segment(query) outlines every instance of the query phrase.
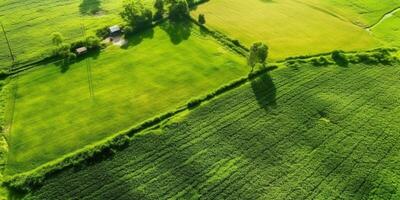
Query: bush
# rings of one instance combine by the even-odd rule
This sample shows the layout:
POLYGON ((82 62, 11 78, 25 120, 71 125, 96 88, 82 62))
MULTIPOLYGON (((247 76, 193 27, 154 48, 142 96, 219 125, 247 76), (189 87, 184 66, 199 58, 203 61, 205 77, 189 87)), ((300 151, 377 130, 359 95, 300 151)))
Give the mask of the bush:
POLYGON ((330 63, 326 57, 322 56, 321 57, 313 58, 310 60, 313 65, 316 66, 326 66, 330 64, 330 63))
POLYGON ((122 31, 123 29, 124 34, 128 35, 133 33, 133 27, 129 25, 125 25, 127 26, 123 26, 122 31))
POLYGON ((198 22, 203 25, 206 23, 206 22, 204 14, 199 14, 198 18, 198 22))
POLYGON ((348 60, 345 54, 341 51, 335 50, 337 51, 333 51, 331 55, 332 58, 338 65, 343 66, 348 66, 349 61, 348 60))
POLYGON ((109 27, 107 26, 105 27, 104 27, 100 29, 96 30, 96 36, 102 39, 106 38, 108 37, 110 33, 109 31, 109 27))
POLYGON ((85 40, 85 46, 89 49, 99 49, 101 47, 100 43, 100 39, 98 37, 94 36, 88 36, 85 40))

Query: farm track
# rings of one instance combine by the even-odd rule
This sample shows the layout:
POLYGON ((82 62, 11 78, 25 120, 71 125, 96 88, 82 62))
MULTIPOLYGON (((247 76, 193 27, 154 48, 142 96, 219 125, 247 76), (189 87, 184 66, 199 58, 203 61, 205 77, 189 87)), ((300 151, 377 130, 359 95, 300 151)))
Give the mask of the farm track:
POLYGON ((364 184, 378 178, 379 169, 391 170, 391 166, 383 165, 381 161, 387 160, 397 154, 398 123, 399 105, 399 81, 386 73, 400 74, 398 67, 380 67, 354 66, 350 68, 331 67, 310 69, 306 67, 298 70, 282 69, 254 80, 253 82, 227 93, 190 113, 183 121, 173 122, 163 128, 161 135, 149 133, 134 139, 131 146, 110 159, 78 171, 68 170, 47 181, 42 188, 26 196, 27 199, 43 199, 50 198, 67 199, 71 197, 77 197, 81 199, 113 199, 142 198, 155 199, 160 198, 183 199, 196 196, 202 199, 263 199, 267 198, 282 199, 318 199, 326 197, 330 190, 335 198, 351 198, 360 199, 371 191, 371 186, 364 184), (378 94, 387 94, 387 98, 383 98, 378 94), (376 160, 370 164, 362 161, 376 160), (324 95, 330 98, 324 100, 324 95))
POLYGON ((393 16, 393 14, 394 14, 400 11, 400 7, 396 7, 398 8, 395 8, 392 10, 388 12, 383 15, 382 16, 377 22, 371 25, 366 28, 369 32, 370 31, 380 24, 386 19, 393 16))

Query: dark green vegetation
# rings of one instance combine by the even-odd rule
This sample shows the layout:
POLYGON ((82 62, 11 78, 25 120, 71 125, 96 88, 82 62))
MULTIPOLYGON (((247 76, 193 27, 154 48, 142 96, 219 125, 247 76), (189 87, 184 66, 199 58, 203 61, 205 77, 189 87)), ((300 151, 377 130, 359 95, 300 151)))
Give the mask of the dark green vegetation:
POLYGON ((330 198, 359 199, 375 198, 388 199, 400 198, 398 191, 400 186, 399 144, 400 104, 400 70, 399 65, 370 65, 360 64, 343 67, 331 65, 325 67, 302 64, 301 66, 281 68, 260 76, 239 88, 231 91, 204 105, 174 118, 160 128, 147 131, 134 136, 128 147, 107 160, 81 168, 70 168, 46 180, 44 186, 26 195, 25 199, 133 199, 155 199, 164 198, 181 199, 196 198, 219 199, 301 199, 305 198, 326 199, 330 198))

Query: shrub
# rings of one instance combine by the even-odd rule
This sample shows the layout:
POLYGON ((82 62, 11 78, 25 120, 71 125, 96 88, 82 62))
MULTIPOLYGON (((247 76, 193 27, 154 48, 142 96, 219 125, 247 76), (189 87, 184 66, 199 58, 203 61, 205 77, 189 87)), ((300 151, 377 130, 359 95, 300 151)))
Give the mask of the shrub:
POLYGON ((345 54, 341 51, 335 50, 337 51, 333 51, 331 55, 332 58, 338 65, 343 66, 347 66, 349 62, 345 54))
POLYGON ((100 47, 100 39, 98 37, 94 36, 88 36, 85 40, 85 44, 86 42, 85 46, 89 49, 99 49, 100 47))
POLYGON ((103 39, 109 36, 110 32, 109 31, 109 27, 107 26, 105 27, 104 27, 100 29, 96 30, 96 36, 102 39, 103 39))
POLYGON ((322 56, 321 57, 313 58, 310 60, 313 65, 316 66, 326 66, 330 64, 330 63, 326 57, 322 56))
POLYGON ((204 14, 199 14, 198 18, 198 22, 202 25, 204 25, 206 22, 204 14))
POLYGON ((129 25, 126 25, 125 27, 124 25, 122 29, 125 34, 128 35, 133 33, 133 27, 129 25))

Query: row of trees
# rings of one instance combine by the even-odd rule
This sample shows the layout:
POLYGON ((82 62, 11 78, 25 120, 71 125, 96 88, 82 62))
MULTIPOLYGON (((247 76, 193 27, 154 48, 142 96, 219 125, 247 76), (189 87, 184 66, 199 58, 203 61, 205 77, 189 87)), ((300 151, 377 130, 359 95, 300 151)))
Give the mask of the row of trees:
POLYGON ((100 48, 100 40, 98 37, 94 36, 89 36, 84 39, 85 40, 75 42, 71 44, 66 42, 64 38, 61 33, 57 32, 52 34, 52 42, 56 47, 53 52, 53 55, 59 57, 63 59, 64 64, 67 64, 71 62, 77 58, 76 54, 72 52, 75 49, 81 47, 85 47, 90 50, 100 48))
POLYGON ((175 21, 179 21, 189 17, 189 8, 187 0, 156 0, 154 6, 155 11, 154 15, 150 9, 145 7, 142 0, 126 0, 123 5, 123 10, 120 14, 121 16, 128 25, 125 29, 126 33, 140 31, 150 26, 151 26, 152 22, 162 19, 164 15, 168 14, 169 19, 175 21))

